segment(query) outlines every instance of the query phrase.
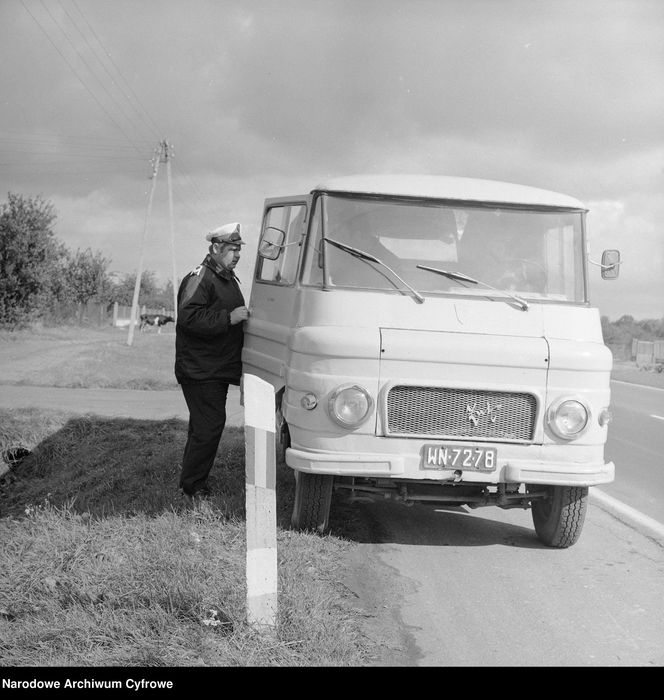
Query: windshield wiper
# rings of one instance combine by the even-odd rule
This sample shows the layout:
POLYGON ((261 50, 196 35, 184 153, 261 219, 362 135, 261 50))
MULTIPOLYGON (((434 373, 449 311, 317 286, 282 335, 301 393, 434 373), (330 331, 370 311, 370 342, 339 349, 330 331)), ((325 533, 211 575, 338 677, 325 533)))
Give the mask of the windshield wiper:
POLYGON ((522 298, 500 289, 494 287, 484 282, 460 273, 440 269, 417 264, 419 265, 415 267, 425 270, 433 272, 447 277, 454 280, 468 282, 474 284, 479 284, 498 293, 502 296, 506 296, 514 300, 520 307, 524 311, 528 310, 529 304, 522 298))
POLYGON ((357 258, 366 262, 373 262, 385 268, 395 276, 407 289, 411 291, 417 303, 424 303, 424 297, 400 277, 393 269, 376 257, 364 251, 337 241, 326 236, 321 239, 325 242, 330 244, 339 249, 344 251, 357 258))

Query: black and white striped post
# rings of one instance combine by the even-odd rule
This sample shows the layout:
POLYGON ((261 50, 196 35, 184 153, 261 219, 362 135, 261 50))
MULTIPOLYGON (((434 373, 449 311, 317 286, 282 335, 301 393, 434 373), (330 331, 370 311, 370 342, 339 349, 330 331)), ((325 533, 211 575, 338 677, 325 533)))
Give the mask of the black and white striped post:
POLYGON ((271 633, 276 628, 277 612, 277 558, 276 535, 276 469, 274 391, 272 385, 253 375, 245 374, 243 378, 243 399, 245 411, 246 497, 246 571, 247 593, 246 609, 248 624, 271 633))

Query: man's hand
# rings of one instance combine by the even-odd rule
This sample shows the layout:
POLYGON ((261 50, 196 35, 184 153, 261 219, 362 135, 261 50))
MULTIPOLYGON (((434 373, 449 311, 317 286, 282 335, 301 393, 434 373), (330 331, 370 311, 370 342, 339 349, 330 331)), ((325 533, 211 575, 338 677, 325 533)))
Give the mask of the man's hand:
POLYGON ((249 315, 248 310, 246 306, 240 306, 242 307, 237 307, 230 312, 230 321, 231 325, 235 325, 244 321, 248 319, 249 315))

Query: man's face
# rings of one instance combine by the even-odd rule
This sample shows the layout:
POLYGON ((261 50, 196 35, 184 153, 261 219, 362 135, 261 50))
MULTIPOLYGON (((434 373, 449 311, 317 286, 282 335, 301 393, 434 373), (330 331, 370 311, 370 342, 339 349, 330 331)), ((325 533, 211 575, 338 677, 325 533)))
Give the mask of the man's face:
POLYGON ((212 256, 217 263, 226 270, 233 270, 240 258, 241 249, 240 245, 230 244, 223 244, 215 243, 213 246, 212 256))

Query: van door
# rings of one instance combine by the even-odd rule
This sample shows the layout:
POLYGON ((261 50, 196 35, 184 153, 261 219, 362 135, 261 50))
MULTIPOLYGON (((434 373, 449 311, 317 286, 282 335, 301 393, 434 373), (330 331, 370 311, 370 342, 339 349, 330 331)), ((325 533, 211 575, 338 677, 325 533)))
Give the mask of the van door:
POLYGON ((306 233, 311 196, 305 196, 266 199, 250 301, 250 317, 246 323, 243 356, 243 370, 270 382, 277 391, 284 386, 289 340, 295 321, 298 280, 301 254, 306 233))

